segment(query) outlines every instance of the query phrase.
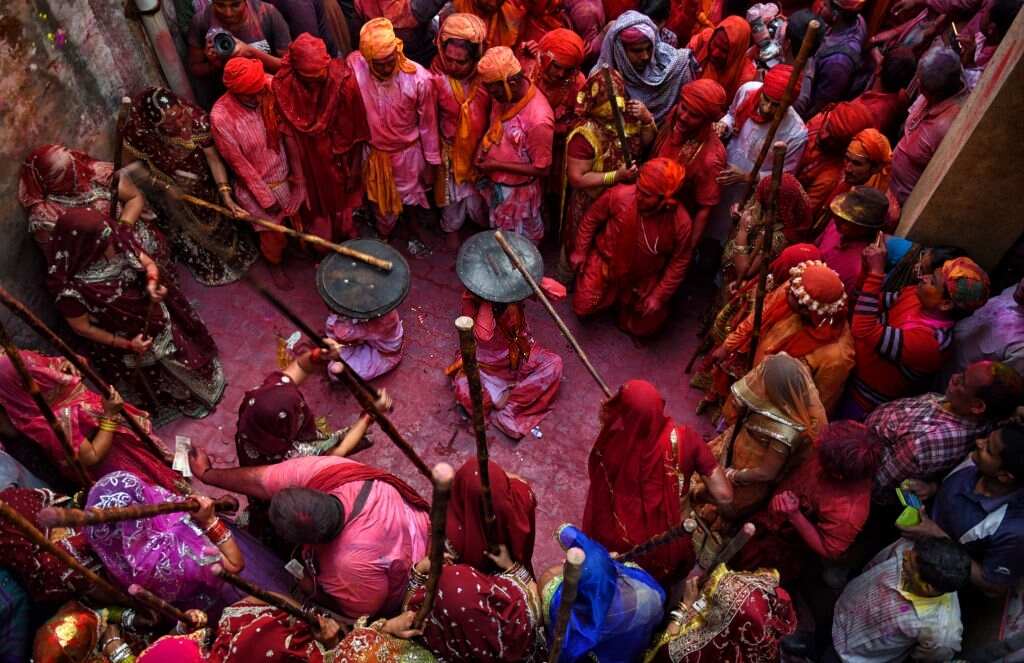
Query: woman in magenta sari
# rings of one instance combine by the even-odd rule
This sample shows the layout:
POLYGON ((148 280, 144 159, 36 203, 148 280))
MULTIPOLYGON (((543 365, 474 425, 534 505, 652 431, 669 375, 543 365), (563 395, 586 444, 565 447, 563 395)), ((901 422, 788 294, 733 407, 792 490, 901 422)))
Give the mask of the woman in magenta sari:
POLYGON ((82 348, 100 372, 132 402, 147 404, 157 427, 180 416, 206 417, 221 397, 226 384, 213 339, 175 283, 161 279, 160 270, 129 234, 112 227, 102 215, 89 209, 73 209, 58 219, 50 238, 54 257, 46 281, 57 308, 82 340, 82 348))
MULTIPOLYGON (((129 471, 170 490, 175 490, 175 483, 182 478, 170 469, 163 460, 152 455, 118 414, 121 407, 134 417, 158 444, 163 444, 152 432, 152 424, 147 414, 128 404, 123 404, 118 396, 105 399, 85 386, 81 377, 66 359, 46 356, 27 350, 21 350, 21 355, 31 375, 63 427, 78 458, 92 477, 119 470, 129 471), (113 431, 100 429, 104 420, 111 422, 103 428, 115 427, 113 431)), ((17 431, 43 448, 48 457, 67 479, 74 481, 75 477, 59 442, 27 391, 23 389, 9 357, 0 352, 0 417, 6 416, 17 431)))
MULTIPOLYGON (((49 248, 50 235, 59 217, 68 210, 76 208, 90 208, 106 216, 110 215, 111 184, 113 169, 113 163, 97 160, 82 152, 71 150, 62 145, 49 144, 38 147, 29 154, 21 168, 18 191, 18 199, 28 216, 29 231, 42 251, 48 264, 52 258, 49 248)), ((156 216, 147 206, 143 195, 128 177, 120 177, 117 196, 120 208, 115 218, 127 227, 144 250, 160 265, 167 264, 170 255, 168 242, 155 223, 156 216)))
MULTIPOLYGON (((86 531, 90 544, 114 582, 126 590, 132 584, 137 584, 178 607, 203 609, 215 620, 223 608, 244 598, 240 592, 215 576, 211 568, 215 562, 268 590, 288 594, 290 583, 282 562, 250 537, 222 522, 213 511, 212 501, 204 496, 193 496, 201 501, 202 508, 194 514, 179 512, 148 518, 87 526, 86 531)), ((127 472, 114 472, 99 479, 89 491, 86 507, 99 509, 180 501, 184 499, 127 472)))

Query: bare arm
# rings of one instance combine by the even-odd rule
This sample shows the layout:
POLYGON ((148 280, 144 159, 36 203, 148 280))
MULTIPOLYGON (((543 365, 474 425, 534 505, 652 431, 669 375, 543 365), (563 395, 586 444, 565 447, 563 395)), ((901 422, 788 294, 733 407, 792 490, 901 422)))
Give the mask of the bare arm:
POLYGON ((122 207, 119 217, 119 221, 132 226, 139 218, 145 206, 145 199, 141 192, 132 181, 130 177, 122 175, 119 179, 118 184, 118 199, 122 203, 122 207))
POLYGON ((725 472, 721 466, 717 466, 711 475, 706 476, 702 475, 703 480, 709 493, 717 505, 724 506, 732 504, 734 496, 732 483, 726 477, 725 472))
POLYGON ((364 436, 372 421, 372 416, 364 412, 359 417, 346 433, 340 442, 330 451, 328 455, 343 457, 347 456, 364 436))
POLYGON ((194 476, 204 483, 222 489, 242 494, 259 499, 268 500, 271 496, 264 486, 264 476, 269 466, 262 466, 227 468, 214 468, 210 466, 210 459, 204 450, 193 447, 189 455, 190 468, 194 476))
POLYGON ((769 483, 777 480, 785 464, 789 451, 783 452, 773 442, 765 454, 759 467, 736 470, 731 470, 727 474, 736 485, 744 485, 754 483, 769 483))

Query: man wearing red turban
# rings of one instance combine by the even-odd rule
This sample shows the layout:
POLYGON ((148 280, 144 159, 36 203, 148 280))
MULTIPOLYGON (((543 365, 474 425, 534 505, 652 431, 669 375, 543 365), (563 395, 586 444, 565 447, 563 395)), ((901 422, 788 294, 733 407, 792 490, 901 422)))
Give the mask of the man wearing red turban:
MULTIPOLYGON (((754 81, 741 85, 721 123, 723 138, 729 137, 727 148, 727 164, 718 177, 718 182, 722 187, 722 198, 710 216, 710 236, 721 241, 725 239, 733 225, 732 208, 741 202, 747 186, 771 175, 774 157, 770 150, 759 171, 750 173, 765 141, 774 116, 780 105, 793 71, 792 65, 779 64, 766 71, 763 83, 754 81)), ((773 139, 786 144, 783 171, 792 174, 796 171, 807 142, 807 128, 793 107, 788 107, 773 139)))
POLYGON ((654 156, 670 158, 685 166, 686 176, 680 191, 680 198, 693 219, 692 246, 703 236, 712 208, 721 200, 721 187, 717 180, 718 175, 726 166, 727 158, 725 148, 714 129, 714 123, 722 117, 728 104, 726 92, 718 82, 710 79, 702 79, 685 84, 680 91, 680 99, 661 131, 655 145, 654 156))
POLYGON ((569 263, 577 273, 577 285, 571 305, 578 316, 587 316, 613 307, 617 309, 619 327, 633 336, 650 336, 662 327, 668 316, 667 304, 685 276, 691 256, 690 239, 692 224, 686 209, 676 201, 676 194, 685 177, 685 168, 671 159, 660 157, 643 164, 635 183, 617 185, 607 190, 593 203, 581 222, 569 263))
POLYGON ((281 133, 295 140, 302 173, 306 178, 307 202, 300 210, 304 230, 328 239, 341 239, 355 236, 352 211, 362 203, 362 146, 370 137, 359 89, 349 67, 343 59, 330 59, 323 41, 304 33, 292 43, 271 86, 279 114, 281 133))
MULTIPOLYGON (((856 101, 829 105, 807 122, 808 141, 796 173, 797 178, 803 186, 810 200, 813 217, 817 218, 828 201, 830 194, 842 177, 845 153, 850 142, 857 133, 872 126, 873 118, 868 108, 856 101)), ((810 241, 814 237, 802 237, 799 241, 810 241)))
MULTIPOLYGON (((215 103, 210 115, 211 131, 218 150, 236 175, 234 195, 239 204, 251 215, 283 223, 296 213, 306 198, 305 182, 298 147, 293 137, 284 138, 278 127, 274 98, 270 88, 271 77, 266 74, 260 60, 233 57, 225 66, 223 80, 228 92, 215 103)), ((262 254, 272 266, 280 265, 288 239, 285 235, 257 226, 262 254)), ((287 277, 278 269, 271 269, 276 281, 285 285, 287 277)))

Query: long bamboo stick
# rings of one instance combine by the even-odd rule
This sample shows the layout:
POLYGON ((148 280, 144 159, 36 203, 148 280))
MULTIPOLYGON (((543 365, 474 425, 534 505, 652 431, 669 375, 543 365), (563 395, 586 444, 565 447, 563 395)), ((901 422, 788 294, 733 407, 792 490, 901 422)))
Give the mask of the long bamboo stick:
POLYGON ((90 477, 77 455, 68 438, 67 433, 58 421, 55 413, 41 392, 39 387, 25 365, 19 350, 10 337, 4 325, 0 322, 0 342, 21 380, 23 389, 28 393, 43 417, 47 422, 58 441, 69 465, 81 487, 87 490, 92 484, 90 477))
MULTIPOLYGON (((297 238, 309 243, 332 251, 341 255, 355 259, 384 271, 390 272, 393 267, 392 262, 357 250, 330 242, 315 235, 300 232, 288 227, 260 217, 248 216, 237 220, 245 222, 250 222, 265 228, 297 238)), ((169 195, 193 205, 217 211, 230 218, 236 218, 230 209, 194 196, 180 192, 173 192, 169 189, 169 195)))
POLYGON ((138 584, 132 583, 128 589, 128 593, 134 598, 144 603, 159 613, 172 620, 177 622, 181 622, 187 625, 196 626, 188 615, 183 611, 164 600, 138 584))
POLYGON ((429 555, 430 569, 423 600, 414 617, 413 628, 420 629, 433 607, 436 597, 444 561, 443 557, 446 537, 446 525, 447 509, 454 472, 451 466, 445 463, 439 463, 433 468, 432 477, 434 483, 431 511, 431 526, 429 555))
POLYGON ((611 398, 613 394, 594 366, 577 340, 567 327, 549 300, 515 251, 508 243, 501 231, 496 231, 494 237, 516 269, 520 272, 542 304, 554 321, 563 335, 573 348, 577 355, 604 393, 606 397, 611 398))
POLYGON ((315 628, 319 628, 319 622, 315 613, 311 610, 303 607, 293 600, 287 597, 267 591, 239 575, 231 573, 224 569, 222 565, 218 563, 211 567, 214 574, 221 579, 253 597, 285 612, 293 617, 306 623, 315 628))
MULTIPOLYGON (((41 510, 38 515, 39 522, 47 527, 72 526, 87 526, 153 517, 170 513, 194 513, 200 510, 199 502, 191 497, 179 502, 170 502, 122 507, 78 509, 54 507, 48 507, 41 510)), ((239 504, 235 497, 228 495, 217 499, 214 503, 215 510, 221 512, 237 511, 239 504)))
POLYGON ((573 547, 568 550, 563 568, 563 576, 562 591, 556 620, 553 631, 553 637, 548 659, 548 663, 558 663, 572 611, 578 592, 578 586, 586 556, 582 549, 573 547))
POLYGON ((691 518, 687 518, 681 524, 653 537, 647 541, 634 547, 628 551, 618 556, 617 561, 625 563, 631 561, 646 554, 656 547, 670 542, 684 535, 692 534, 697 528, 697 523, 695 519, 691 518))
MULTIPOLYGON (((61 338, 23 304, 0 286, 0 300, 4 305, 53 346, 87 379, 92 382, 99 392, 107 395, 111 394, 111 386, 61 338)), ((165 462, 164 453, 138 420, 126 410, 122 410, 121 415, 127 424, 153 455, 157 457, 161 462, 165 462)))
POLYGON ((499 554, 498 537, 489 472, 489 454, 484 413, 484 404, 483 393, 476 353, 477 349, 474 331, 474 320, 467 316, 460 316, 454 322, 459 335, 461 355, 463 360, 463 368, 467 378, 472 408, 472 422, 475 434, 479 476, 481 485, 484 534, 487 550, 492 554, 499 554))
POLYGON ((795 97, 795 93, 801 84, 804 70, 816 40, 820 25, 819 20, 811 20, 809 24, 799 51, 793 65, 793 70, 763 143, 758 156, 748 176, 748 182, 740 206, 741 210, 749 200, 754 192, 762 165, 773 143, 778 130, 785 116, 795 97))

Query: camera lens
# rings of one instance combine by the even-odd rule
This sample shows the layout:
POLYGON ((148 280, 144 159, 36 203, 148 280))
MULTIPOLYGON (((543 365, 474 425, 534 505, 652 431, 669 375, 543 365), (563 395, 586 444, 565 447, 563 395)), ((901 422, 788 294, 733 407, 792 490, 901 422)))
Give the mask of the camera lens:
POLYGON ((214 49, 220 56, 228 56, 234 51, 235 45, 235 40, 233 36, 226 32, 219 32, 213 36, 213 43, 214 49))

